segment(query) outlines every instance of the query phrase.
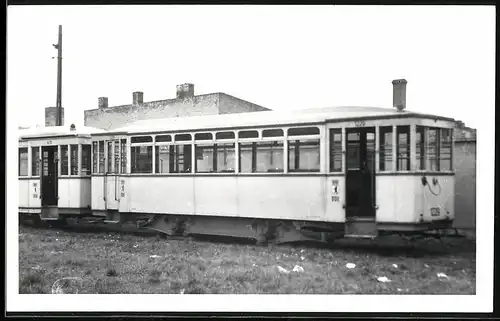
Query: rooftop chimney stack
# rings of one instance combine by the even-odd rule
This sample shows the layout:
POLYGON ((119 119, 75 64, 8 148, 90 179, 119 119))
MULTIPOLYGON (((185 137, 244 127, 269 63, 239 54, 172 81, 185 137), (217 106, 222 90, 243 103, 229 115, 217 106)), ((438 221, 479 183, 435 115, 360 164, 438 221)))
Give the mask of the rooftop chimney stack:
POLYGON ((107 108, 108 106, 108 97, 99 97, 98 100, 98 108, 107 108))
POLYGON ((400 111, 404 110, 406 107, 406 87, 407 81, 404 79, 397 79, 392 81, 393 87, 393 107, 395 107, 400 111))
POLYGON ((186 83, 185 84, 177 85, 177 97, 178 99, 182 98, 193 97, 194 95, 194 84, 186 83))
POLYGON ((133 92, 133 105, 139 105, 143 104, 143 92, 133 92))

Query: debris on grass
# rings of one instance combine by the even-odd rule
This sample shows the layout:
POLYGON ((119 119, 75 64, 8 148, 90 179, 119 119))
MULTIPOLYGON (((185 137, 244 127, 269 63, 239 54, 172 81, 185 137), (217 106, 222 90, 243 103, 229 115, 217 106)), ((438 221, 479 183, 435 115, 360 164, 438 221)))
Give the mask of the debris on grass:
POLYGON ((287 274, 291 272, 290 271, 280 266, 277 267, 279 272, 287 274))
POLYGON ((397 264, 393 264, 391 265, 395 268, 398 268, 398 265, 397 264))
POLYGON ((353 263, 347 263, 346 266, 348 269, 352 269, 356 267, 357 266, 353 263))
POLYGON ((391 282, 387 277, 383 276, 384 277, 379 277, 376 279, 380 282, 384 283, 391 282))
MULTIPOLYGON (((52 294, 65 294, 64 289, 63 291, 63 286, 61 286, 61 281, 66 280, 79 280, 81 283, 82 279, 78 277, 62 277, 64 278, 60 278, 55 281, 52 286, 51 291, 52 294)), ((76 291, 76 294, 78 294, 78 288, 76 291)))
POLYGON ((304 272, 304 270, 301 266, 295 265, 292 271, 297 272, 297 273, 304 272))
POLYGON ((437 273, 437 277, 440 278, 444 278, 448 279, 449 277, 444 273, 437 273))
POLYGON ((155 255, 150 255, 150 258, 158 258, 161 256, 155 255))
POLYGON ((424 267, 429 268, 429 265, 425 264, 424 263, 424 267))

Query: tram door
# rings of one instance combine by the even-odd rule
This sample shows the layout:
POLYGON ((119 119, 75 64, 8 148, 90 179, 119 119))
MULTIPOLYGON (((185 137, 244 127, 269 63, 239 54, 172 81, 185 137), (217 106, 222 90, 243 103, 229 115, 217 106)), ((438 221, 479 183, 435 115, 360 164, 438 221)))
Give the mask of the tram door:
POLYGON ((119 193, 118 188, 119 178, 118 174, 120 173, 120 140, 110 140, 105 142, 107 147, 107 157, 106 172, 104 176, 105 200, 105 205, 107 210, 118 210, 119 204, 119 193))
POLYGON ((346 129, 346 147, 347 151, 346 156, 347 165, 346 176, 346 215, 347 219, 365 218, 375 218, 375 127, 367 127, 365 128, 358 128, 346 129))
POLYGON ((58 161, 57 156, 58 150, 57 146, 42 146, 42 161, 41 182, 42 189, 41 193, 42 195, 41 206, 57 206, 58 202, 58 161))

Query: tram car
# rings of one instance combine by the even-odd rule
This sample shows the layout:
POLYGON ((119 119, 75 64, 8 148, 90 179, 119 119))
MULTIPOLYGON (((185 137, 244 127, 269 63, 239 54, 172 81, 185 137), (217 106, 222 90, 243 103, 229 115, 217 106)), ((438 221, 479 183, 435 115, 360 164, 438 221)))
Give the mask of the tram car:
MULTIPOLYGON (((84 200, 78 207, 91 203, 92 212, 107 222, 118 224, 133 220, 142 227, 152 229, 168 235, 219 235, 252 238, 260 242, 274 241, 278 243, 312 239, 326 242, 343 237, 373 238, 388 233, 417 233, 450 228, 454 218, 453 119, 392 108, 364 107, 339 107, 289 112, 269 111, 235 114, 157 119, 137 121, 119 129, 93 133, 84 145, 92 145, 91 199, 86 185, 78 191, 84 200)), ((58 206, 69 206, 62 199, 58 206)))
POLYGON ((91 133, 101 131, 100 129, 85 127, 77 129, 74 125, 69 126, 46 127, 20 130, 18 135, 19 145, 18 159, 19 163, 18 171, 19 183, 19 208, 20 220, 36 218, 37 222, 48 221, 55 225, 60 225, 65 222, 67 217, 79 217, 92 216, 91 203, 91 133))

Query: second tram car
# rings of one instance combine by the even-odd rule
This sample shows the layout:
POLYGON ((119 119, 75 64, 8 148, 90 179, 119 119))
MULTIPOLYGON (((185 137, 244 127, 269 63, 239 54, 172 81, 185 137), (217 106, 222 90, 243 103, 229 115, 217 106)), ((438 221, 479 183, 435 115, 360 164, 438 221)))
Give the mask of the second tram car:
POLYGON ((268 111, 251 113, 159 119, 138 121, 120 129, 92 134, 92 211, 113 224, 135 219, 143 226, 171 235, 208 234, 255 238, 259 241, 273 240, 281 242, 309 239, 326 241, 340 237, 374 237, 389 232, 408 233, 450 228, 454 218, 453 119, 395 109, 368 107, 340 107, 289 112, 268 111))

